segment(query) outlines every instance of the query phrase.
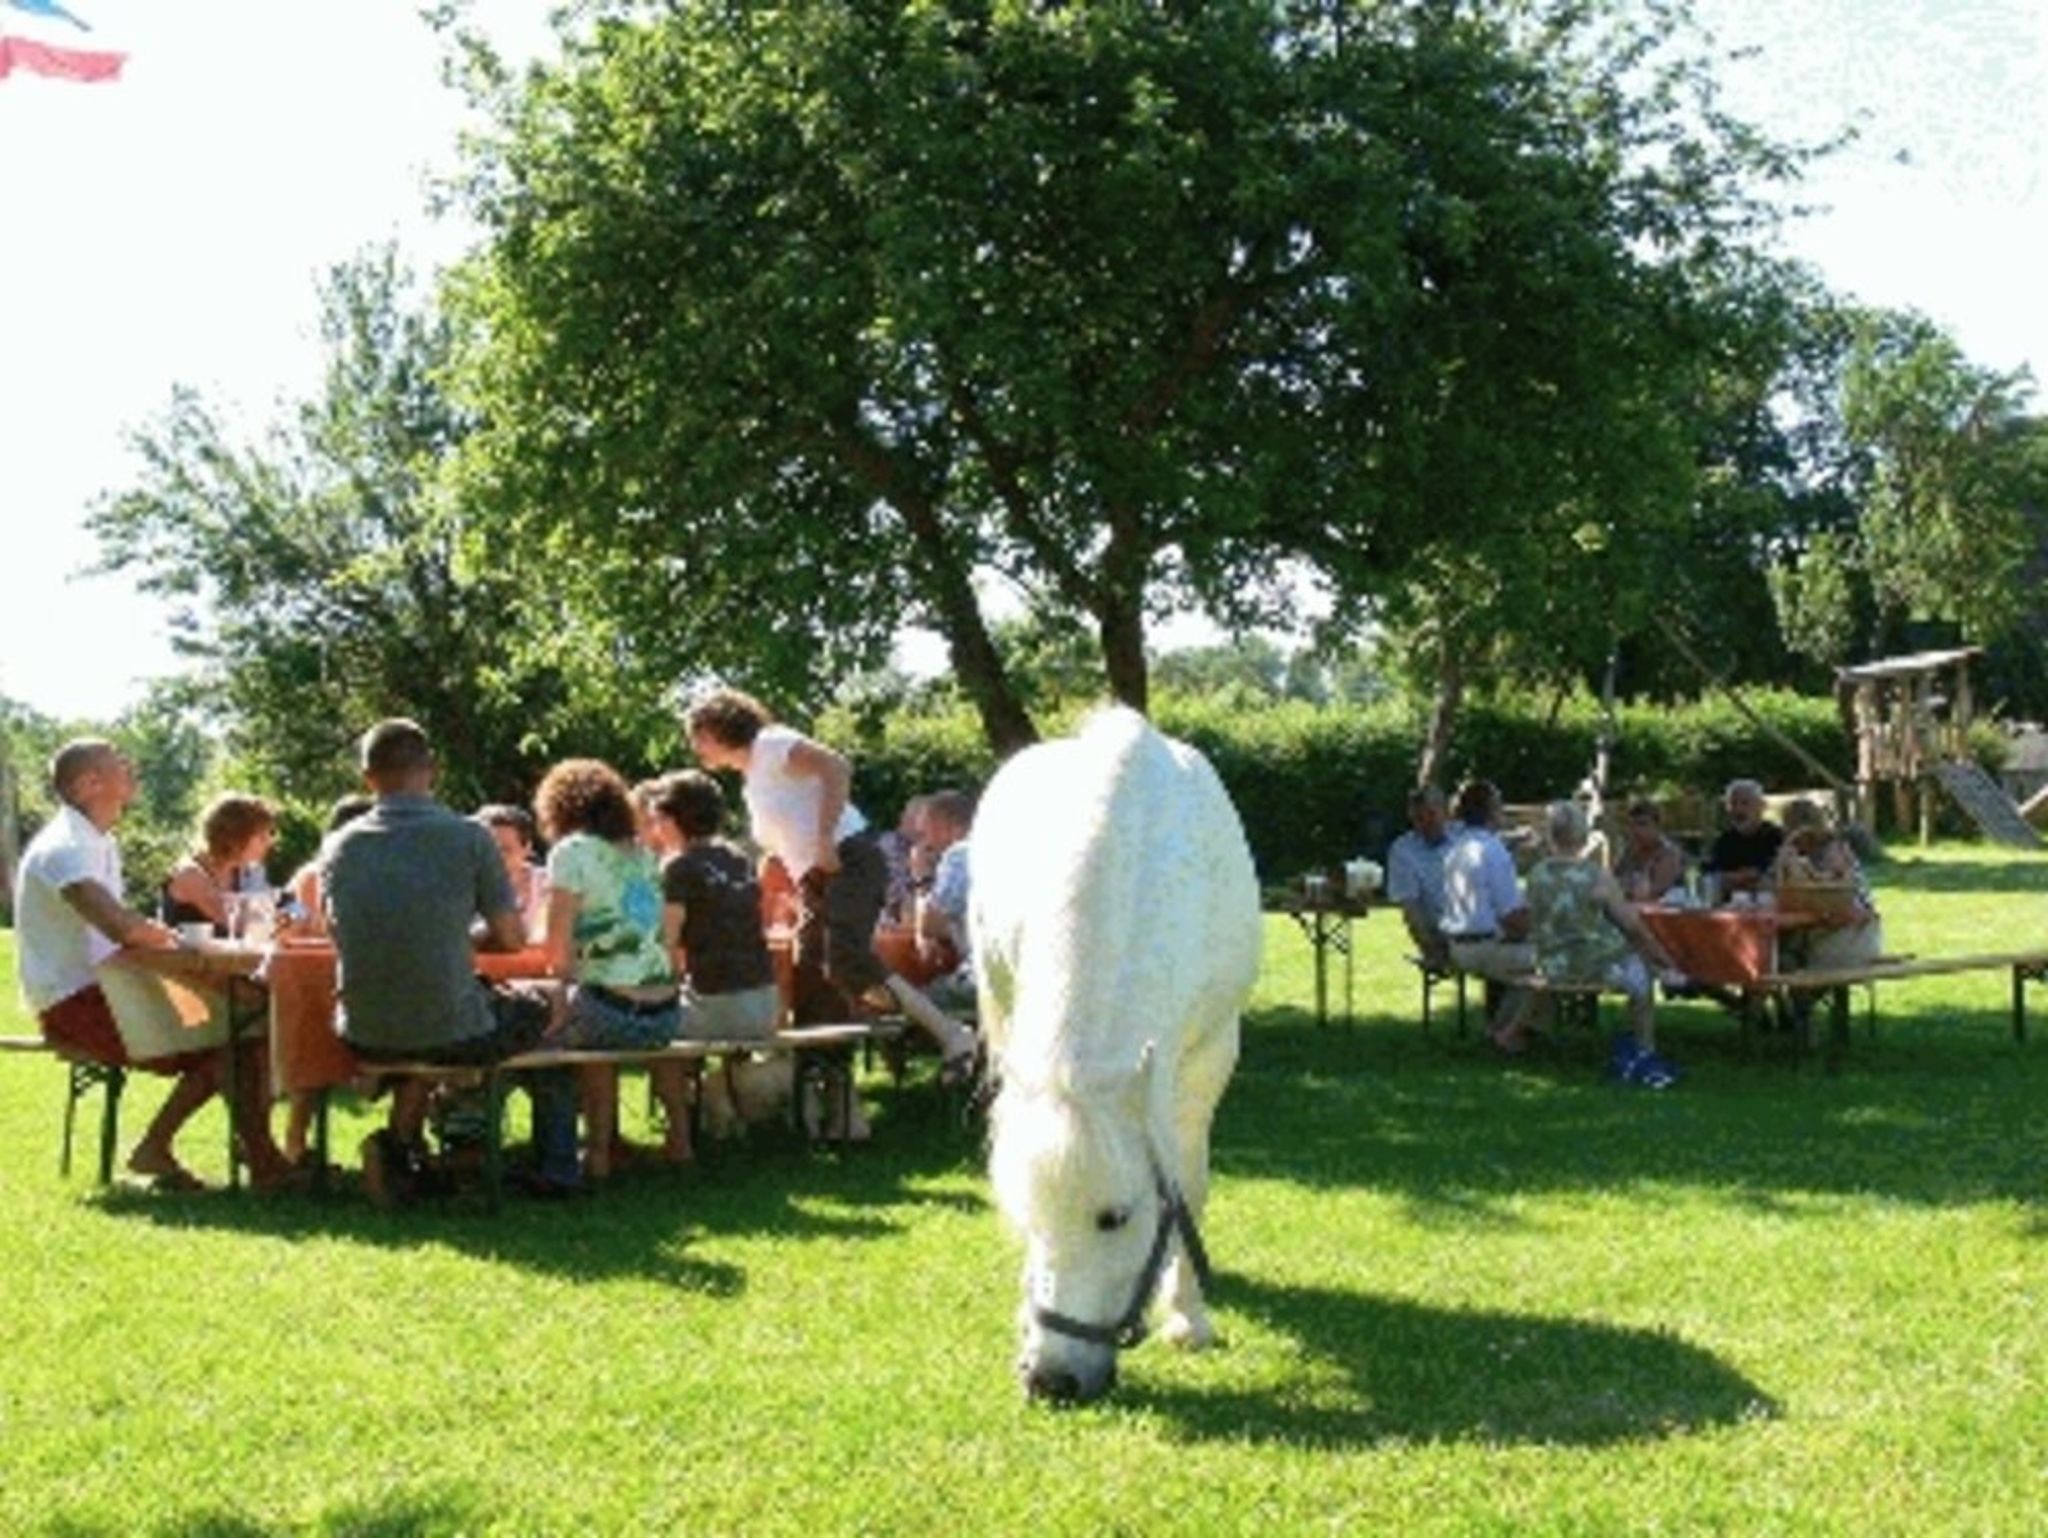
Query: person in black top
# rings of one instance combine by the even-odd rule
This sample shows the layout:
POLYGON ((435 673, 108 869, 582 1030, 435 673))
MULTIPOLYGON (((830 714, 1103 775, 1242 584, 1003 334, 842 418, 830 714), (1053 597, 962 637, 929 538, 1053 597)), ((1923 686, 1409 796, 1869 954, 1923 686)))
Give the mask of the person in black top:
POLYGON ((649 837, 663 857, 664 938, 676 956, 677 973, 685 985, 681 1038, 752 1039, 772 1036, 780 1018, 781 1002, 763 929, 760 885, 750 860, 741 850, 718 836, 725 814, 724 796, 710 775, 690 769, 657 780, 646 802, 649 837))
POLYGON ((1722 900, 1736 892, 1753 892, 1767 887, 1784 836, 1781 828, 1765 819, 1762 787, 1755 780, 1739 779, 1730 783, 1725 792, 1726 825, 1710 847, 1704 868, 1716 875, 1722 900))

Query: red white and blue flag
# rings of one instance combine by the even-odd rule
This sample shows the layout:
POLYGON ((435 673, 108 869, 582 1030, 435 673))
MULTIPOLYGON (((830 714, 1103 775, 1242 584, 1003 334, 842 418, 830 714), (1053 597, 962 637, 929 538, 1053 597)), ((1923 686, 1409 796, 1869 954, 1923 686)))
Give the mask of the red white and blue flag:
POLYGON ((90 9, 90 0, 3 0, 8 9, 37 19, 18 32, 7 29, 7 18, 0 15, 0 81, 17 71, 56 79, 89 82, 117 80, 127 55, 120 52, 75 46, 75 36, 94 30, 79 9, 90 9))

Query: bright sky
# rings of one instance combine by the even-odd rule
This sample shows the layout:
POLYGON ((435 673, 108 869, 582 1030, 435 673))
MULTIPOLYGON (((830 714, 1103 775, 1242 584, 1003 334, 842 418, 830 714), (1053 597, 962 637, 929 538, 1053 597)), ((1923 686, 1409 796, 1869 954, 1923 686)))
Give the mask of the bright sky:
MULTIPOLYGON (((131 478, 125 435, 160 411, 180 381, 255 428, 318 381, 315 277, 365 244, 393 237, 422 266, 448 257, 462 237, 423 214, 425 174, 450 165, 461 104, 438 83, 438 42, 404 0, 65 0, 96 29, 90 36, 0 2, 0 32, 130 54, 120 82, 87 87, 14 73, 0 88, 0 526, 0 692, 58 716, 107 717, 139 697, 142 679, 174 668, 161 609, 123 578, 79 576, 95 555, 82 521, 93 498, 131 478)), ((1761 54, 1726 71, 1732 104, 1778 133, 1818 136, 1861 114, 1865 139, 1818 175, 1812 200, 1831 206, 1790 241, 1840 289, 1879 304, 1918 307, 1952 330, 1976 361, 2048 375, 2048 305, 2042 298, 2043 230, 2048 228, 2048 0, 1700 0, 1724 42, 1759 46, 1761 54)), ((549 0, 481 0, 481 14, 512 52, 540 47, 549 0)))

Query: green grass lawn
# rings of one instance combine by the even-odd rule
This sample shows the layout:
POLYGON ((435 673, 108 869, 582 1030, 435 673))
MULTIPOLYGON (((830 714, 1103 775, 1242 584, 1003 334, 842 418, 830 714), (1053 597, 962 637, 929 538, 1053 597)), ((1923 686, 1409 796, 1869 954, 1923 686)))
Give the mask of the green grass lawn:
MULTIPOLYGON (((2048 991, 2033 1041, 2009 1039, 2003 974, 1888 987, 1875 1041, 1861 1032, 1837 1075, 1766 1036, 1745 1054, 1729 1021, 1704 1003, 1666 1006, 1664 1040, 1688 1076, 1665 1097, 1608 1087, 1583 1033, 1513 1066, 1448 1033, 1422 1036, 1396 923, 1382 913, 1359 929, 1356 1023, 1314 1026, 1305 947, 1275 919, 1239 1075, 1221 1113, 1209 1223, 1222 1349, 1196 1358, 1140 1347, 1108 1404, 1064 1413, 1026 1407, 1012 1378, 1017 1252, 989 1206, 974 1141, 948 1125, 929 1091, 872 1085, 876 1142, 840 1158, 767 1137, 683 1178, 631 1177, 591 1204, 377 1213, 360 1200, 159 1197, 55 1176, 61 1071, 43 1057, 0 1058, 0 1533, 1156 1533, 1434 1532, 2037 1533, 2048 1460, 2048 991)), ((2048 942, 2048 863, 1955 846, 1877 871, 1891 949, 1928 955, 2048 942)), ((30 1030, 13 995, 11 937, 0 937, 0 1031, 30 1030)), ((188 1136, 194 1163, 219 1174, 218 1118, 188 1136)), ((128 1137, 159 1090, 146 1082, 127 1108, 128 1137)), ((342 1117, 336 1146, 352 1150, 369 1117, 342 1117)))

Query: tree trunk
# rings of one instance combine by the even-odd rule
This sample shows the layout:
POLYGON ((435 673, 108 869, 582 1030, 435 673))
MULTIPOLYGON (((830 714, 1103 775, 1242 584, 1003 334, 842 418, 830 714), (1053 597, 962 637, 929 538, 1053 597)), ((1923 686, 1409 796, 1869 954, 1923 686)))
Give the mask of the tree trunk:
POLYGON ((947 638, 949 656, 956 679, 977 710, 986 738, 999 761, 1040 739, 1033 720, 1011 685, 1006 670, 977 608, 958 621, 948 615, 941 626, 947 638))
POLYGON ((1111 601, 1098 613, 1099 633, 1106 673, 1112 696, 1116 701, 1143 714, 1149 711, 1149 676, 1141 605, 1137 602, 1117 602, 1111 601))
POLYGON ((1145 649, 1144 598, 1151 552, 1145 547, 1140 516, 1127 508, 1114 505, 1109 510, 1111 536, 1103 557, 1102 570, 1092 607, 1096 619, 1106 675, 1113 700, 1145 715, 1149 711, 1149 673, 1145 649))
POLYGON ((1447 646, 1442 652, 1430 720, 1417 769, 1418 786, 1438 783, 1462 696, 1464 678, 1462 662, 1447 646))
POLYGON ((967 570, 955 558, 934 510, 922 505, 906 510, 907 518, 924 559, 936 624, 947 642, 949 659, 957 682, 977 709, 987 741, 998 759, 1004 759, 1039 740, 1034 721, 1013 687, 1000 654, 987 627, 967 570))

